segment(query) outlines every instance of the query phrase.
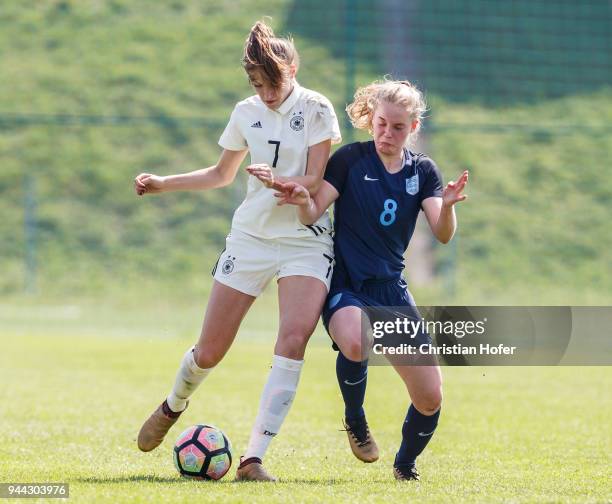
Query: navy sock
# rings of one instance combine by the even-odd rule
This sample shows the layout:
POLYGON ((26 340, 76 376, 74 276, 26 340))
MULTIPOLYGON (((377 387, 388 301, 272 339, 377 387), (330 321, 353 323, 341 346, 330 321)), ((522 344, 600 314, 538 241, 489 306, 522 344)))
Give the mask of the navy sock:
POLYGON ((429 416, 423 415, 411 404, 402 428, 402 442, 395 459, 395 465, 405 466, 414 464, 418 455, 422 452, 432 437, 437 425, 440 413, 440 409, 433 415, 429 416))
POLYGON ((345 415, 347 420, 357 419, 364 416, 363 404, 365 395, 367 380, 367 360, 360 362, 356 362, 348 359, 339 351, 336 363, 336 372, 339 385, 345 404, 345 415))

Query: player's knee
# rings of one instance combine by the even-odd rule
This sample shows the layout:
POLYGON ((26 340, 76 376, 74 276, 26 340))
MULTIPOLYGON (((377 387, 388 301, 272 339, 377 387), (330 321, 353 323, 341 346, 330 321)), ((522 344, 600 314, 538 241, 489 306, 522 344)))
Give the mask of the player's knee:
POLYGON ((223 358, 223 354, 219 352, 215 352, 213 349, 207 348, 201 348, 196 345, 194 352, 194 360, 197 366, 202 369, 208 369, 213 367, 217 365, 223 358))
POLYGON ((303 355, 303 354, 311 334, 312 333, 301 328, 296 328, 291 330, 282 332, 279 336, 277 344, 277 348, 282 350, 282 354, 289 356, 292 358, 302 358, 298 356, 303 355))
POLYGON ((362 347, 360 338, 349 338, 342 347, 341 350, 345 357, 350 360, 356 362, 360 362, 365 359, 362 353, 362 347))
POLYGON ((421 413, 428 416, 432 415, 437 412, 440 408, 442 403, 442 392, 441 388, 437 388, 430 391, 422 395, 413 402, 414 407, 421 413))

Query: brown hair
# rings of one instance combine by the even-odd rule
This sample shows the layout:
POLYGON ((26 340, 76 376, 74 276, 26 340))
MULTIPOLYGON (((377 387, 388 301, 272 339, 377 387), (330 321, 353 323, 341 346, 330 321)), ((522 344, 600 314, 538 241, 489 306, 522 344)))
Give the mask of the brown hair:
POLYGON ((273 31, 264 21, 258 21, 251 29, 244 46, 243 67, 249 75, 256 70, 260 70, 271 85, 276 88, 280 87, 284 78, 288 77, 291 64, 298 65, 299 57, 291 38, 279 38, 275 36, 273 31))
POLYGON ((419 123, 415 131, 409 136, 413 138, 420 128, 420 124, 426 109, 426 104, 423 95, 415 85, 406 80, 386 80, 376 81, 366 86, 356 89, 353 102, 347 106, 346 110, 353 126, 358 129, 366 129, 372 134, 372 121, 374 112, 378 104, 382 101, 403 106, 409 112, 411 122, 418 119, 419 123))

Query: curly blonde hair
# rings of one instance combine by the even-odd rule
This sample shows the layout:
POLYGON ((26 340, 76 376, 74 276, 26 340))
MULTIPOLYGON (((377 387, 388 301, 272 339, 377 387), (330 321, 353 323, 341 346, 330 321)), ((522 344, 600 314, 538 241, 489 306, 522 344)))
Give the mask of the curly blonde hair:
POLYGON ((414 84, 405 80, 390 80, 386 79, 375 81, 368 85, 357 89, 352 103, 347 106, 346 110, 353 126, 358 129, 366 129, 371 134, 374 111, 382 101, 403 106, 409 113, 411 122, 417 120, 419 124, 409 138, 413 140, 420 129, 422 119, 427 109, 423 94, 414 84))

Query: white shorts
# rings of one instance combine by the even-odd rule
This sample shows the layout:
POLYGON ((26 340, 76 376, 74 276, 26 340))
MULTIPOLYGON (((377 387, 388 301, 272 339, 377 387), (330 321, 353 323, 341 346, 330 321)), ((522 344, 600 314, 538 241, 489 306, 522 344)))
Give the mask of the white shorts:
POLYGON ((212 271, 213 278, 221 283, 251 296, 257 296, 262 293, 266 286, 273 277, 281 278, 291 276, 306 276, 320 279, 329 290, 333 269, 333 240, 329 234, 300 238, 262 239, 233 229, 226 239, 226 247, 220 256, 212 271))

